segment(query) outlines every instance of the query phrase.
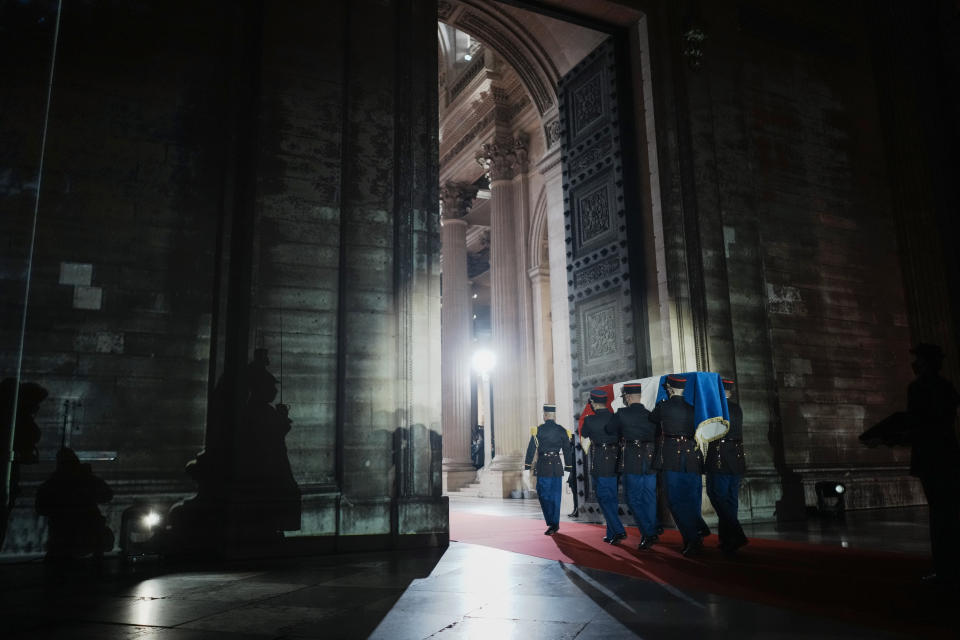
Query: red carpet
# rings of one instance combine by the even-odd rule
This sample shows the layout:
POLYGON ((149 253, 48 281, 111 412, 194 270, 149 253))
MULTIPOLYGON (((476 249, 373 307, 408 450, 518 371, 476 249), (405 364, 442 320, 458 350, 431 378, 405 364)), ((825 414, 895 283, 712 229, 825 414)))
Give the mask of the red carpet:
POLYGON ((685 589, 716 593, 733 598, 803 611, 875 627, 905 631, 917 637, 957 637, 947 628, 947 618, 958 599, 919 583, 918 578, 929 569, 929 560, 921 556, 849 549, 822 545, 755 538, 733 558, 728 558, 715 548, 716 536, 707 537, 705 553, 695 558, 684 558, 680 553, 680 535, 668 529, 651 550, 639 552, 637 529, 628 529, 630 536, 617 547, 602 542, 604 527, 600 525, 564 522, 555 536, 544 536, 545 524, 539 520, 450 512, 451 539, 627 575, 685 589))

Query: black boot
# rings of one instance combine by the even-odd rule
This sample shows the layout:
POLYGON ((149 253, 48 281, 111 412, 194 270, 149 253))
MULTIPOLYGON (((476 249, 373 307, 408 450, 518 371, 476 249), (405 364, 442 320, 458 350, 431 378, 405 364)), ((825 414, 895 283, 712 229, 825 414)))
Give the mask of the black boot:
POLYGON ((618 544, 620 540, 626 539, 626 533, 617 533, 612 536, 604 538, 604 541, 614 545, 618 544))
POLYGON ((698 540, 686 542, 681 552, 683 556, 688 557, 698 555, 702 551, 703 547, 702 541, 700 539, 696 539, 698 540))
POLYGON ((654 535, 648 536, 644 535, 641 537, 641 541, 638 546, 638 549, 643 550, 648 549, 654 544, 658 541, 658 535, 654 535))

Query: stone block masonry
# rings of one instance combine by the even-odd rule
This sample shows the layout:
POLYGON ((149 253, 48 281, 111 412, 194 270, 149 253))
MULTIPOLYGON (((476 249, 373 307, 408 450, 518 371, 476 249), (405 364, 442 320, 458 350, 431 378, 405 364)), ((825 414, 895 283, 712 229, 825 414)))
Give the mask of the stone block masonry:
MULTIPOLYGON (((324 539, 316 548, 392 546, 398 544, 446 544, 446 505, 440 496, 439 341, 439 252, 437 208, 436 4, 429 2, 248 2, 205 3, 65 5, 38 231, 23 376, 51 390, 40 414, 45 462, 24 470, 25 496, 51 472, 65 400, 82 400, 84 412, 70 444, 78 450, 118 450, 118 460, 94 462, 94 470, 117 488, 119 504, 161 490, 185 497, 195 490, 182 468, 205 444, 209 390, 227 362, 247 363, 255 346, 267 347, 294 425, 286 440, 290 463, 305 499, 300 536, 324 539), (240 68, 239 55, 253 37, 260 41, 256 68, 240 68), (255 157, 244 166, 231 150, 253 148, 255 157), (256 10, 263 16, 252 32, 241 27, 256 10), (226 333, 245 324, 250 327, 245 341, 226 333), (253 96, 253 103, 236 103, 235 96, 253 96), (244 116, 257 125, 243 131, 244 116), (334 542, 347 536, 368 542, 334 542)), ((11 107, 42 101, 50 33, 39 28, 17 32, 0 44, 11 91, 3 100, 0 138, 12 141, 0 154, 3 260, 0 281, 4 319, 0 360, 5 375, 12 370, 19 329, 5 319, 19 317, 32 198, 28 182, 37 165, 41 110, 11 107)), ((7 544, 17 551, 40 550, 42 532, 34 526, 16 530, 35 532, 7 544)))

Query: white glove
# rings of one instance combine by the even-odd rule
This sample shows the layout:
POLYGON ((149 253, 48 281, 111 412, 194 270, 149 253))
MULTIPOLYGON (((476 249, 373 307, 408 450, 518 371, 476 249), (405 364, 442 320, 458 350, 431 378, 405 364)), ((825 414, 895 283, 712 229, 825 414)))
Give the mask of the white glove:
POLYGON ((523 485, 525 490, 532 490, 531 473, 530 469, 525 469, 522 475, 522 479, 523 485))

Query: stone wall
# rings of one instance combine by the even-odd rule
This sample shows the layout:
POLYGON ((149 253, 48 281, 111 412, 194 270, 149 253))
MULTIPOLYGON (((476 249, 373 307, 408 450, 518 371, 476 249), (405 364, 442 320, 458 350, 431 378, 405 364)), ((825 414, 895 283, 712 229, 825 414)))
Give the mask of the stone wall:
MULTIPOLYGON (((752 517, 793 514, 812 498, 812 483, 825 478, 848 483, 847 507, 896 506, 923 502, 918 485, 906 477, 908 450, 866 449, 856 439, 861 431, 905 405, 905 388, 910 379, 910 321, 904 299, 897 232, 887 186, 889 177, 867 33, 854 7, 799 8, 764 3, 702 3, 699 11, 668 13, 660 24, 671 25, 673 93, 680 115, 673 152, 673 186, 688 198, 663 222, 673 243, 674 290, 690 296, 694 343, 704 347, 697 355, 698 366, 738 377, 751 471, 744 502, 752 517), (698 48, 703 52, 697 63, 680 51, 698 48), (693 29, 702 32, 707 39, 685 38, 693 29)), ((675 190, 668 201, 676 208, 682 196, 675 190)))
MULTIPOLYGON (((39 548, 41 522, 31 516, 33 488, 50 473, 66 410, 70 444, 79 451, 117 451, 117 460, 92 463, 117 492, 110 519, 137 496, 164 493, 166 504, 194 490, 182 467, 204 446, 209 390, 231 364, 243 367, 254 347, 267 347, 294 425, 286 440, 291 465, 305 498, 301 536, 331 536, 339 547, 399 544, 397 536, 414 537, 419 544, 446 543, 446 506, 440 496, 439 360, 439 245, 437 236, 436 7, 430 2, 250 3, 64 3, 26 335, 23 377, 51 389, 39 416, 45 462, 23 470, 26 493, 18 503, 19 534, 5 548, 17 552, 39 548)), ((5 377, 15 365, 53 17, 37 24, 35 3, 6 5, 5 27, 19 21, 31 28, 4 29, 4 72, 13 80, 3 95, 0 138, 14 141, 0 150, 3 332, 0 356, 5 377)))

